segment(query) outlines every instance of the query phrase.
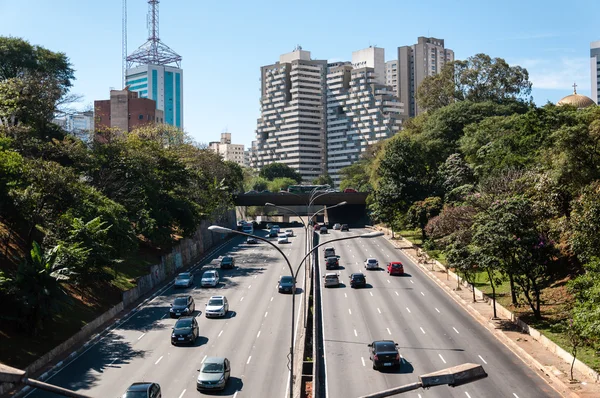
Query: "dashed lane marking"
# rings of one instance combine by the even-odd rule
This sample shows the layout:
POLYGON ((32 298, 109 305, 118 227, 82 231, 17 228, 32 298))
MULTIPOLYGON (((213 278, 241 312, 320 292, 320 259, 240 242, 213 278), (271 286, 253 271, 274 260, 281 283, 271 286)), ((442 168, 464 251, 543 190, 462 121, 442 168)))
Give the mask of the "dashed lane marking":
POLYGON ((357 333, 356 329, 354 329, 354 333, 357 338, 357 333))
POLYGON ((441 359, 445 365, 447 363, 441 354, 438 354, 441 359))
POLYGON ((364 368, 366 365, 363 357, 361 357, 361 361, 364 368))
POLYGON ((421 330, 423 334, 427 334, 426 333, 422 327, 420 327, 420 331, 421 330))
POLYGON ((249 364, 251 360, 251 356, 250 355, 247 361, 247 364, 249 364))
POLYGON ((369 292, 371 296, 373 296, 372 292, 369 292))
POLYGON ((186 389, 184 389, 181 393, 178 398, 182 398, 184 395, 186 391, 186 389))
POLYGON ((163 356, 162 356, 155 362, 155 366, 156 365, 162 360, 163 356))
POLYGON ((221 330, 218 335, 219 338, 222 334, 224 332, 222 331, 224 330, 221 330))
POLYGON ((458 335, 459 333, 459 332, 454 326, 453 329, 458 335))
POLYGON ((240 302, 243 301, 244 297, 241 297, 240 302))
POLYGON ((396 290, 395 293, 398 297, 399 295, 399 294, 396 290))
POLYGON ((260 338, 259 337, 261 333, 261 331, 258 331, 256 338, 260 338))
POLYGON ((377 309, 380 314, 381 314, 381 311, 378 307, 377 309))
POLYGON ((422 292, 419 292, 423 295, 421 296, 425 296, 426 295, 422 292))
POLYGON ((351 315, 352 314, 351 309, 348 309, 349 314, 351 315))
POLYGON ((436 307, 435 309, 439 314, 440 312, 436 307))
POLYGON ((145 336, 147 334, 145 333, 144 333, 140 335, 137 340, 139 340, 145 336))
POLYGON ((389 328, 386 328, 386 329, 389 335, 390 334, 391 335, 392 334, 389 328))
POLYGON ((481 360, 486 364, 488 363, 483 359, 484 358, 480 355, 478 355, 481 360))
POLYGON ((410 313, 411 313, 410 309, 407 307, 406 306, 406 310, 410 313))

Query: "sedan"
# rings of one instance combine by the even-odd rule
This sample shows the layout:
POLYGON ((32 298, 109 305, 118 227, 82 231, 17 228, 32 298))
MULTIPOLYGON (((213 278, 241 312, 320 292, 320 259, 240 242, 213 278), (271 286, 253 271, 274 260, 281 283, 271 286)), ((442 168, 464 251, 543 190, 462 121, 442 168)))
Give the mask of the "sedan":
POLYGON ((182 273, 178 274, 174 282, 174 287, 177 288, 182 288, 191 287, 193 284, 193 276, 191 273, 187 272, 186 273, 182 273))
POLYGON ((208 270, 210 271, 205 271, 203 275, 202 274, 201 285, 203 287, 215 287, 218 285, 219 281, 219 273, 215 270, 208 270))
POLYGON ((339 287, 339 274, 335 273, 325 273, 327 274, 323 277, 325 281, 324 282, 324 287, 339 287))
POLYGON ((365 260, 364 264, 366 269, 369 270, 375 269, 379 269, 379 267, 378 260, 374 258, 369 258, 365 260))
POLYGON ((364 274, 362 273, 354 273, 350 275, 350 286, 351 288, 355 288, 366 287, 366 278, 364 274))
POLYGON ((404 271, 403 264, 400 262, 390 262, 387 267, 387 272, 391 275, 404 275, 404 271))
POLYGON ((294 234, 293 230, 289 229, 287 229, 286 231, 285 229, 285 234, 289 237, 293 237, 294 235, 294 234))
POLYGON ((180 296, 176 297, 173 304, 171 304, 170 313, 170 317, 177 317, 191 315, 195 310, 195 303, 193 298, 190 294, 185 296, 180 296))
POLYGON ((205 315, 207 318, 212 317, 224 317, 227 315, 229 308, 227 298, 224 296, 212 296, 206 305, 205 311, 205 315))
POLYGON ((400 356, 397 348, 398 344, 391 340, 382 340, 380 341, 375 341, 368 345, 370 352, 370 358, 372 362, 373 369, 379 369, 383 367, 400 367, 400 356))
POLYGON ((201 369, 198 369, 199 373, 197 379, 197 390, 224 390, 230 377, 230 363, 227 358, 217 357, 207 357, 202 364, 201 369))
POLYGON ((220 266, 221 269, 233 269, 235 265, 235 260, 233 257, 229 256, 226 256, 221 259, 220 266))
POLYGON ((171 344, 175 345, 179 344, 188 343, 193 344, 196 340, 199 334, 199 329, 198 324, 195 317, 186 316, 188 317, 181 317, 176 323, 173 329, 171 337, 171 344))
POLYGON ((161 389, 159 383, 145 382, 136 382, 131 385, 123 396, 123 398, 161 398, 161 389))
POLYGON ((334 230, 340 230, 341 228, 341 224, 337 223, 335 223, 333 227, 334 230))
POLYGON ((294 280, 292 276, 282 276, 279 281, 278 284, 278 289, 279 293, 294 293, 295 291, 295 285, 294 280))
POLYGON ((289 243, 288 236, 285 234, 283 233, 278 235, 278 244, 285 244, 289 243))
POLYGON ((249 244, 257 244, 258 242, 259 241, 255 238, 253 237, 249 237, 246 239, 246 243, 249 244))

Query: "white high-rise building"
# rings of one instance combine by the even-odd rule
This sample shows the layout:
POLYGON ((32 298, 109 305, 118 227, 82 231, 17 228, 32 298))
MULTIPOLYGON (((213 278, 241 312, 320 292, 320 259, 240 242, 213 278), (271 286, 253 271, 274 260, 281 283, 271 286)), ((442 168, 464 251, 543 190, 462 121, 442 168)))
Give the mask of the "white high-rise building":
POLYGON ((385 79, 385 70, 386 66, 384 49, 370 46, 368 48, 352 52, 352 66, 354 69, 365 68, 372 68, 376 76, 375 81, 380 84, 386 84, 385 79))
POLYGON ((94 111, 84 111, 82 112, 78 112, 61 116, 53 120, 54 123, 59 125, 66 131, 86 141, 89 139, 94 128, 94 111))
POLYGON ((218 142, 209 142, 209 148, 218 153, 222 155, 223 159, 226 161, 231 161, 243 166, 245 165, 244 158, 244 144, 231 144, 231 133, 221 133, 221 140, 218 142))
POLYGON ((144 64, 126 70, 126 86, 129 86, 130 91, 137 92, 140 98, 148 98, 156 101, 156 109, 162 110, 164 115, 164 122, 177 127, 183 130, 183 70, 177 67, 165 65, 144 64))
POLYGON ((394 60, 385 62, 385 85, 392 87, 393 91, 397 96, 398 88, 398 60, 394 60))
POLYGON ((325 145, 326 123, 325 114, 326 92, 326 74, 327 62, 323 60, 312 60, 309 52, 297 47, 293 52, 281 55, 278 63, 261 67, 261 117, 257 120, 256 141, 256 150, 252 152, 251 167, 258 169, 275 162, 286 164, 299 173, 305 182, 311 182, 325 171, 325 145))
POLYGON ((338 63, 329 65, 327 79, 328 86, 327 95, 327 162, 328 172, 337 187, 340 183, 339 170, 358 161, 362 152, 366 151, 369 146, 394 135, 401 127, 402 106, 391 87, 380 83, 381 75, 385 75, 385 69, 380 67, 379 75, 373 67, 365 67, 353 68, 354 58, 352 63, 338 63))
POLYGON ((591 43, 590 48, 590 58, 591 80, 591 96, 592 100, 594 100, 596 104, 600 104, 600 41, 596 41, 591 43))

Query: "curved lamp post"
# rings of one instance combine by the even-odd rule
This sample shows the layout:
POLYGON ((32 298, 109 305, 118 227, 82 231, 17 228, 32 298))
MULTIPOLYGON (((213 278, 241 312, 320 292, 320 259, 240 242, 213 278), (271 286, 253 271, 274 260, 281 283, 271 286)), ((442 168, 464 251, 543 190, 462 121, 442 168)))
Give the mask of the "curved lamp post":
POLYGON ((359 235, 348 236, 327 241, 316 246, 306 254, 299 264, 295 273, 287 257, 279 247, 266 238, 250 234, 224 227, 215 225, 213 225, 208 227, 209 230, 214 232, 226 234, 227 233, 233 233, 245 236, 253 237, 259 240, 266 242, 272 246, 282 255, 286 262, 293 280, 292 302, 291 321, 291 327, 290 350, 289 354, 290 360, 290 364, 289 368, 290 372, 289 397, 293 398, 293 393, 294 373, 293 369, 294 363, 294 340, 295 318, 295 297, 296 293, 295 289, 296 283, 296 277, 303 263, 309 255, 324 244, 329 244, 336 241, 346 240, 360 238, 372 238, 382 236, 384 232, 375 232, 359 235))

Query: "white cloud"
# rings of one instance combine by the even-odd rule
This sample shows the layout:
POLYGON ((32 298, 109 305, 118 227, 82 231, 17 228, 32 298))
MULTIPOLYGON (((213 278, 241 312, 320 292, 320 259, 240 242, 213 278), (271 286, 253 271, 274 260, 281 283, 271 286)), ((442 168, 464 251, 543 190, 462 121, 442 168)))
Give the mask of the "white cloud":
POLYGON ((524 67, 528 70, 530 79, 535 89, 557 89, 570 91, 574 82, 580 87, 587 89, 590 85, 590 67, 589 58, 579 57, 571 58, 549 59, 526 59, 513 63, 524 67))

